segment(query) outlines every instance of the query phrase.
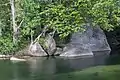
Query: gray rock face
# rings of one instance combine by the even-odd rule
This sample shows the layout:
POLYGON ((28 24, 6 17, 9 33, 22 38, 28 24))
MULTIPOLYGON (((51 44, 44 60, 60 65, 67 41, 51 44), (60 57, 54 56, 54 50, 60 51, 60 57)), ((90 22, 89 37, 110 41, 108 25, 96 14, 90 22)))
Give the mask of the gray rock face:
POLYGON ((93 55, 93 54, 89 47, 82 45, 75 44, 77 45, 73 44, 68 44, 65 48, 64 46, 63 52, 60 56, 72 57, 77 56, 89 56, 93 55))
POLYGON ((51 35, 48 35, 46 38, 45 45, 47 49, 47 53, 50 55, 54 55, 54 54, 56 51, 56 45, 55 41, 51 35))
POLYGON ((89 55, 93 55, 93 53, 91 52, 98 51, 104 51, 108 50, 109 51, 111 50, 108 43, 105 35, 103 31, 98 27, 93 28, 88 26, 86 27, 86 31, 83 33, 78 32, 73 34, 71 38, 71 40, 69 44, 64 48, 64 52, 59 56, 69 56, 67 57, 72 56, 76 56, 89 55))
POLYGON ((47 56, 47 53, 46 53, 38 42, 35 43, 30 45, 29 51, 29 55, 34 56, 38 56, 36 57, 43 56, 47 56))
POLYGON ((57 48, 55 54, 54 52, 54 56, 57 56, 61 54, 63 50, 62 48, 57 48))

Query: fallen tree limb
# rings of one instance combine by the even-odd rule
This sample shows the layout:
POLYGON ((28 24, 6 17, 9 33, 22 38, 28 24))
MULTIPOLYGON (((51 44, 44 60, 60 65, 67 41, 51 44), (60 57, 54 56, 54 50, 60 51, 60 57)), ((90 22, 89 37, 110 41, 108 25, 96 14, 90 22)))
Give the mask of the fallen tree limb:
POLYGON ((48 30, 45 30, 49 27, 47 26, 45 26, 41 34, 39 35, 38 36, 33 42, 34 43, 37 41, 39 41, 39 38, 43 35, 45 35, 45 32, 48 30))

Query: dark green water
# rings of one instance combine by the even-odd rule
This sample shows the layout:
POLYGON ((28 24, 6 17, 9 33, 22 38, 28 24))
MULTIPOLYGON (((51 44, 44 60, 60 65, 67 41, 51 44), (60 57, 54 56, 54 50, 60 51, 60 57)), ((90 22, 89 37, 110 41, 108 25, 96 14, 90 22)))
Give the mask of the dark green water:
POLYGON ((106 56, 102 55, 100 56, 92 57, 82 58, 84 57, 72 58, 73 59, 67 58, 32 58, 29 60, 25 62, 15 62, 7 60, 0 60, 0 80, 53 80, 52 77, 52 76, 61 74, 66 73, 77 71, 81 71, 80 70, 96 66, 103 65, 113 65, 120 64, 120 56, 106 56))

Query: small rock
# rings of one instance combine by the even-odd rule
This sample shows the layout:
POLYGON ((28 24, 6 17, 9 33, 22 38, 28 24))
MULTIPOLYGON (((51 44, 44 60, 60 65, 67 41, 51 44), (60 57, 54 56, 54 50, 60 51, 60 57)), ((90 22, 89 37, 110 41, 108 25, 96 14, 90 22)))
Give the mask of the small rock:
POLYGON ((63 50, 61 49, 63 48, 57 48, 56 52, 53 54, 56 56, 61 54, 63 50))

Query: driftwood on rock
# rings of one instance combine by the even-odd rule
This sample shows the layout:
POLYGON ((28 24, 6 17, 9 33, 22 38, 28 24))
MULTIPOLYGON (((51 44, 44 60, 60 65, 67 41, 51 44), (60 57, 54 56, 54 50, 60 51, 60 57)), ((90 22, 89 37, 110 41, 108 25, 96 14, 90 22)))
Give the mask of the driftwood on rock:
POLYGON ((34 43, 38 41, 39 41, 39 40, 42 35, 45 36, 45 33, 48 26, 44 27, 44 28, 41 34, 39 35, 38 36, 33 42, 34 43))
POLYGON ((52 32, 52 35, 51 35, 48 33, 46 33, 47 27, 48 26, 44 27, 44 28, 41 34, 39 35, 38 36, 32 43, 31 41, 31 44, 29 48, 29 55, 34 56, 47 56, 50 55, 48 56, 54 55, 54 54, 56 51, 56 44, 54 39, 53 38, 55 31, 52 32), (44 41, 41 43, 40 41, 40 37, 44 37, 44 41), (48 36, 45 36, 45 32, 47 35, 48 36))
POLYGON ((38 36, 34 41, 32 40, 30 40, 34 42, 31 42, 29 49, 29 53, 28 54, 32 56, 38 56, 36 57, 43 56, 47 56, 48 55, 40 44, 39 42, 39 38, 46 32, 47 25, 43 30, 41 34, 39 35, 38 36))

